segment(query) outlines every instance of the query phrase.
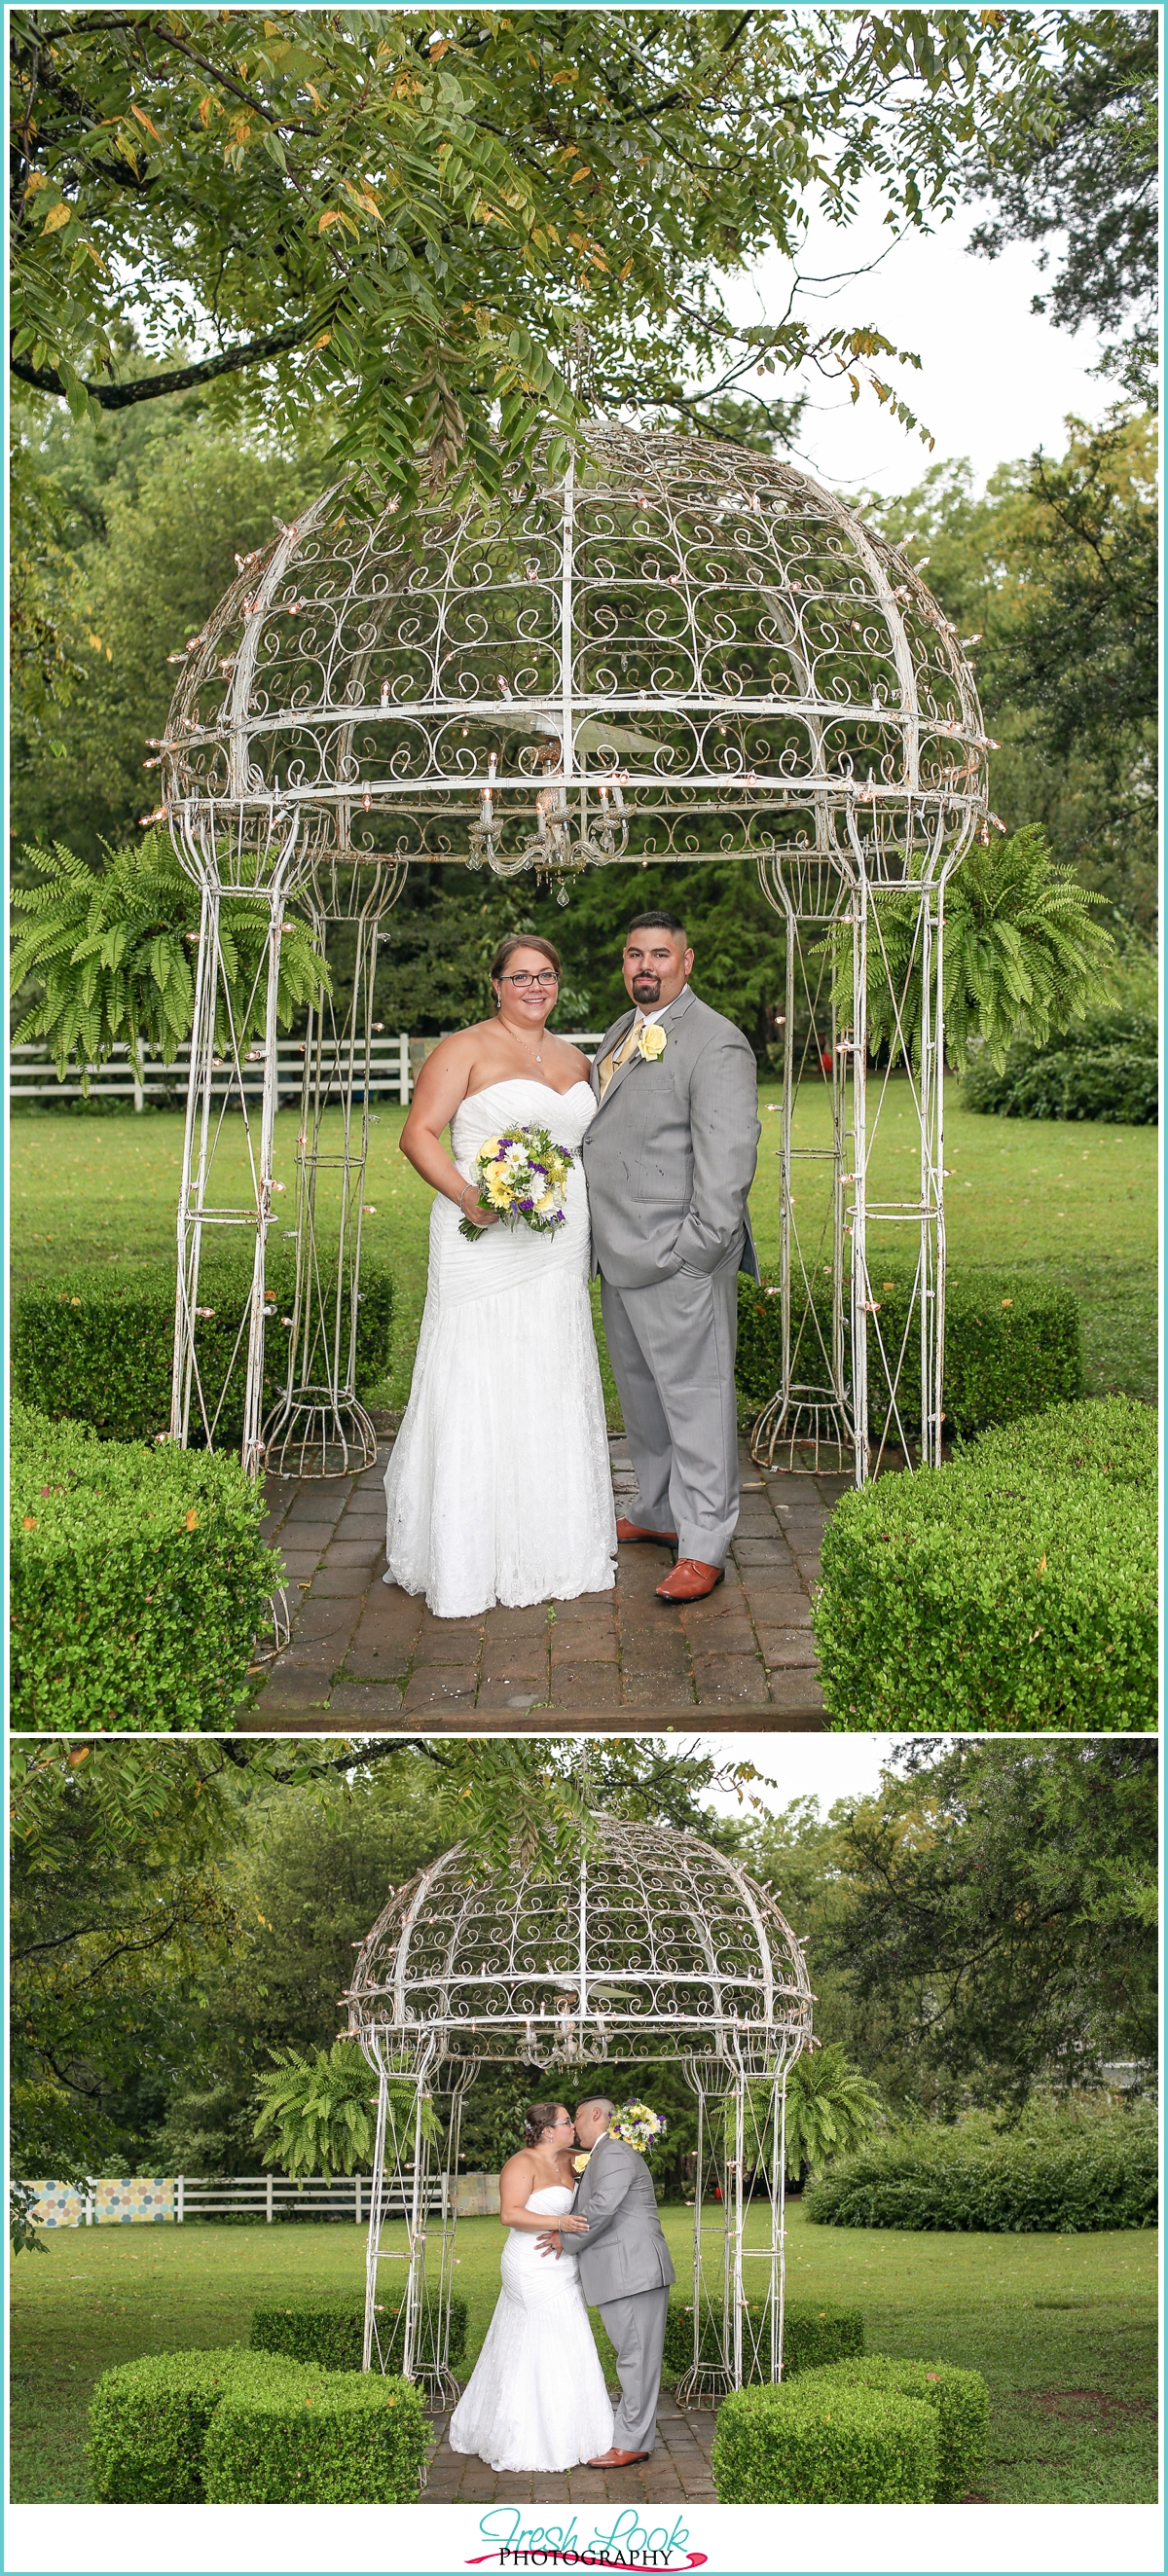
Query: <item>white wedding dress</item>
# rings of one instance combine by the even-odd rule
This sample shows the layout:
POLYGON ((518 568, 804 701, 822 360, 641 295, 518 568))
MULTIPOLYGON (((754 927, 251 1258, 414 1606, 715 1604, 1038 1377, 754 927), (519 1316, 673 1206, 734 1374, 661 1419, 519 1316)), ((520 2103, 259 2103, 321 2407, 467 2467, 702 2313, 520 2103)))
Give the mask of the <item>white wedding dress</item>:
POLYGON ((453 1201, 437 1193, 431 1215, 427 1295, 409 1402, 386 1473, 388 1577, 443 1617, 474 1616, 497 1604, 522 1607, 613 1587, 615 1519, 602 1391, 588 1291, 590 1241, 586 1185, 578 1148, 596 1110, 594 1094, 583 1080, 561 1096, 539 1081, 514 1077, 484 1087, 462 1102, 451 1123, 452 1159, 469 1180, 478 1149, 509 1126, 538 1124, 577 1156, 566 1182, 566 1223, 550 1236, 498 1224, 472 1243, 459 1233, 460 1211, 453 1201))
MULTIPOLYGON (((449 2439, 452 2451, 479 2456, 497 2471, 564 2471, 605 2453, 613 2443, 614 2418, 579 2281, 577 2259, 565 2249, 559 2259, 538 2253, 536 2234, 512 2228, 508 2233, 501 2264, 502 2288, 479 2359, 450 2422, 449 2439)), ((524 2207, 551 2220, 569 2211, 575 2193, 555 2185, 534 2192, 524 2207)))

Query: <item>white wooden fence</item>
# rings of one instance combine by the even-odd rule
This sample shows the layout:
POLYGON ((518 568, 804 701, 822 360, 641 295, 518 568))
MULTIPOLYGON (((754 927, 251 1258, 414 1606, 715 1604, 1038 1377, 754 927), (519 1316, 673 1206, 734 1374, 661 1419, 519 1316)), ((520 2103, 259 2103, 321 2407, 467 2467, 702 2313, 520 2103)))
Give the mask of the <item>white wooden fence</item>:
MULTIPOLYGON (((33 2182, 32 2223, 50 2228, 119 2224, 159 2224, 243 2214, 272 2223, 285 2216, 345 2218, 361 2226, 369 2218, 371 2179, 361 2174, 344 2178, 305 2177, 302 2183, 274 2173, 223 2178, 179 2176, 119 2180, 91 2177, 85 2189, 50 2181, 33 2182)), ((426 2209, 446 2215, 451 2188, 462 2193, 463 2176, 453 2186, 447 2176, 436 2174, 425 2184, 426 2209)), ((389 2217, 405 2217, 408 2205, 404 2185, 387 2190, 386 2209, 389 2217)))
MULTIPOLYGON (((172 1060, 148 1052, 142 1043, 134 1051, 120 1043, 104 1064, 87 1068, 90 1097, 132 1099, 136 1113, 142 1111, 150 1098, 185 1097, 189 1067, 189 1045, 180 1046, 172 1060)), ((391 1098, 407 1106, 419 1069, 440 1039, 402 1033, 374 1037, 370 1058, 369 1097, 391 1098)), ((42 1044, 26 1044, 9 1049, 11 1101, 82 1098, 81 1067, 71 1065, 65 1083, 59 1083, 49 1049, 42 1044)), ((211 1090, 217 1097, 260 1099, 263 1086, 263 1051, 258 1046, 248 1052, 241 1076, 225 1063, 211 1090)), ((301 1097, 306 1044, 287 1039, 277 1045, 277 1088, 280 1105, 295 1106, 301 1097)), ((322 1073, 339 1087, 341 1055, 337 1049, 322 1048, 322 1073)), ((568 1032, 571 1042, 593 1051, 604 1032, 568 1032)))

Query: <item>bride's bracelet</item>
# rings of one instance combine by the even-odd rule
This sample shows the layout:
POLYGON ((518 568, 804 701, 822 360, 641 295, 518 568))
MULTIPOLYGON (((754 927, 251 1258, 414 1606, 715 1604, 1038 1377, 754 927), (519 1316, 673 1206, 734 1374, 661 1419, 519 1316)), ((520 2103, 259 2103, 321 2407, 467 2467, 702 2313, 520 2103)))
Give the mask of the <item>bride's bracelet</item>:
POLYGON ((464 1205, 465 1197, 468 1189, 472 1188, 472 1183, 466 1183, 460 1195, 459 1201, 460 1213, 465 1217, 466 1214, 464 1205))

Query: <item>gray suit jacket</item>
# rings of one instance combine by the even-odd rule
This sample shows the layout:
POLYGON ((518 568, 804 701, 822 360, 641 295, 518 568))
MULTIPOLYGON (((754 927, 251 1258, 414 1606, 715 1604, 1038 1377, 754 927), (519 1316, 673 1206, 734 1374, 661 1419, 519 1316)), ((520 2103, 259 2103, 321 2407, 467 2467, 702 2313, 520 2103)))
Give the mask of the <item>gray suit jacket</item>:
POLYGON ((578 2257, 580 2282, 587 2302, 594 2305, 674 2283, 675 2272, 659 2220, 654 2188, 642 2155, 606 2134, 596 2143, 578 2187, 575 2214, 589 2220, 588 2236, 568 2235, 563 2242, 578 2257))
MULTIPOLYGON (((687 986, 660 1017, 667 1047, 655 1062, 635 1054, 615 1073, 584 1140, 582 1153, 589 1194, 594 1266, 617 1289, 649 1286, 687 1268, 710 1274, 738 1252, 738 1266, 757 1278, 758 1266, 747 1214, 747 1198, 755 1171, 760 1130, 755 1059, 746 1038, 731 1022, 701 1001, 687 986)), ((592 1069, 592 1088, 599 1099, 598 1065, 636 1016, 630 1009, 606 1032, 592 1069)))

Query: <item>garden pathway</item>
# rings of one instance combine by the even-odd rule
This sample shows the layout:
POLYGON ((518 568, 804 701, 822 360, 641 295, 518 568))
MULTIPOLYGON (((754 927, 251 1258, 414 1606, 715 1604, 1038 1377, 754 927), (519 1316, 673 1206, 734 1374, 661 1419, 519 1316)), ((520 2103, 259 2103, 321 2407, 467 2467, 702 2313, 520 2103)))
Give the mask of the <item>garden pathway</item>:
MULTIPOLYGON (((682 1727, 699 1712, 741 1731, 817 1730, 824 1717, 811 1630, 810 1589, 818 1579, 821 1532, 846 1477, 763 1476, 740 1443, 742 1511, 724 1584, 706 1599, 681 1610, 656 1601, 654 1589, 671 1563, 666 1550, 640 1545, 621 1548, 614 1590, 527 1609, 497 1609, 472 1620, 441 1620, 395 1586, 385 1586, 383 1477, 391 1443, 384 1441, 375 1469, 337 1481, 268 1479, 266 1532, 283 1553, 294 1611, 291 1641, 270 1666, 252 1705, 236 1722, 245 1732, 279 1728, 331 1732, 546 1732, 548 1710, 560 1729, 639 1731, 682 1727)), ((624 1437, 610 1436, 617 1513, 635 1511, 635 1483, 624 1437)))
POLYGON ((433 2420, 439 2439, 421 2502, 483 2505, 508 2501, 538 2503, 605 2503, 652 2506, 717 2500, 709 2462, 717 2415, 711 2406, 679 2410, 670 2394, 662 2392, 657 2411, 658 2446, 647 2462, 611 2473, 582 2467, 558 2474, 497 2472, 478 2458, 453 2454, 446 2438, 449 2413, 435 2414, 433 2420))

